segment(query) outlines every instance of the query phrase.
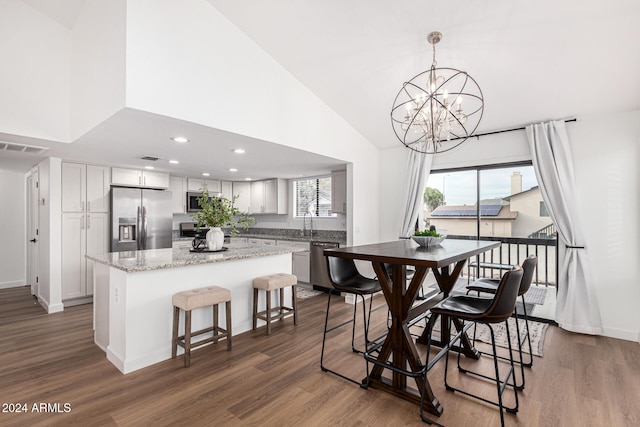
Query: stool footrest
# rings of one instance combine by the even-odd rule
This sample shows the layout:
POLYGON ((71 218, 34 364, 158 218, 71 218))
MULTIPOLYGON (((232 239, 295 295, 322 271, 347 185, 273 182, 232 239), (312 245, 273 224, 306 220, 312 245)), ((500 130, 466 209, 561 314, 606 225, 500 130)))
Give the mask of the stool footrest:
MULTIPOLYGON (((271 308, 271 314, 270 318, 272 321, 281 319, 287 316, 293 315, 295 313, 295 309, 288 307, 283 306, 281 307, 275 307, 271 308), (272 313, 277 312, 277 315, 272 313)), ((267 310, 256 313, 256 318, 262 320, 266 322, 268 318, 267 317, 267 310)))

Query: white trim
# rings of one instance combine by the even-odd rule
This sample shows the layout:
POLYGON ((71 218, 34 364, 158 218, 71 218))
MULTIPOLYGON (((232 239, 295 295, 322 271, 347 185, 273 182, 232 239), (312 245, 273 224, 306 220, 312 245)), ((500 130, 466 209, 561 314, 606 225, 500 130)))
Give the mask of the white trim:
POLYGON ((27 286, 24 280, 19 280, 21 281, 9 281, 0 283, 0 289, 16 288, 19 287, 27 286))

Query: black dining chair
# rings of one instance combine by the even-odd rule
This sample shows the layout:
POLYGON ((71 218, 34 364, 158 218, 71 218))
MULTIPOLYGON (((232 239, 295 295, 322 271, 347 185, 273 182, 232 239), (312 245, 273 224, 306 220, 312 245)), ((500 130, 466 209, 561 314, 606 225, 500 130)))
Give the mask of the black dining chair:
MULTIPOLYGON (((324 356, 326 339, 327 333, 331 332, 350 323, 352 324, 352 333, 351 346, 353 352, 364 354, 370 344, 368 336, 369 323, 373 298, 373 295, 381 290, 380 284, 377 280, 367 278, 361 275, 357 269, 354 260, 336 257, 327 256, 326 258, 330 280, 335 290, 341 293, 352 294, 356 297, 353 310, 353 320, 341 323, 328 329, 332 292, 328 292, 327 309, 325 319, 321 358, 321 369, 325 372, 329 372, 342 378, 357 384, 364 388, 367 388, 367 383, 350 378, 345 375, 326 367, 324 363, 324 356), (358 297, 361 299, 362 305, 364 332, 364 350, 357 349, 355 345, 355 328, 358 297), (365 296, 370 296, 370 302, 368 310, 366 309, 365 296)), ((365 358, 366 372, 367 379, 369 375, 369 367, 368 362, 365 358)))
MULTIPOLYGON (((499 407, 501 423, 504 427, 504 410, 511 413, 516 413, 518 409, 518 391, 515 385, 515 371, 513 359, 513 352, 509 336, 509 326, 507 321, 514 312, 519 288, 523 273, 522 267, 505 273, 500 281, 493 298, 488 298, 465 295, 457 295, 448 297, 431 308, 432 315, 428 324, 427 357, 428 360, 431 343, 432 333, 436 318, 440 316, 448 316, 449 322, 454 318, 466 322, 464 327, 458 332, 446 347, 444 382, 447 390, 461 393, 499 407), (491 377, 467 369, 461 366, 461 359, 460 352, 458 352, 457 365, 460 372, 477 376, 495 381, 497 392, 497 402, 458 388, 452 387, 447 380, 449 363, 449 354, 456 341, 461 340, 468 329, 474 323, 486 324, 490 331, 495 377, 491 377), (510 359, 509 368, 503 379, 500 376, 494 330, 492 325, 504 322, 506 326, 510 359), (503 395, 508 387, 512 387, 515 398, 515 403, 513 407, 506 407, 503 403, 503 395)), ((425 416, 423 408, 423 402, 421 402, 420 408, 422 421, 431 422, 425 416)), ((443 342, 446 337, 442 337, 443 342)))
MULTIPOLYGON (((525 330, 524 335, 521 335, 519 322, 520 316, 517 305, 515 310, 516 326, 516 333, 518 337, 518 349, 519 359, 515 361, 520 365, 521 381, 516 385, 519 390, 524 389, 525 381, 525 376, 524 367, 532 367, 533 359, 528 316, 524 296, 529 291, 538 260, 536 255, 531 255, 522 262, 523 276, 519 288, 518 295, 522 300, 523 317, 525 322, 525 330), (525 362, 523 356, 523 344, 528 344, 528 361, 525 362)), ((478 296, 482 293, 495 294, 500 281, 499 279, 482 278, 475 281, 467 287, 468 292, 478 292, 478 296)))

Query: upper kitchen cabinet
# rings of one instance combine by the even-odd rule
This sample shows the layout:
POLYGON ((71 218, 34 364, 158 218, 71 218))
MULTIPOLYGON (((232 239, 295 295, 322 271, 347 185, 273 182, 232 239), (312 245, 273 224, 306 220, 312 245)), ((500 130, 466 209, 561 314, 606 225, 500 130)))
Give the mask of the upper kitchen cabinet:
POLYGON ((170 184, 169 188, 172 193, 172 212, 177 214, 186 213, 186 201, 187 183, 187 179, 182 177, 170 176, 170 184))
POLYGON ((68 162, 62 162, 62 212, 109 212, 109 205, 110 171, 108 167, 68 162))
POLYGON ((331 209, 332 213, 346 213, 347 184, 346 179, 346 171, 333 171, 331 174, 332 196, 332 202, 331 209))
POLYGON ((249 213, 254 214, 287 214, 287 181, 283 179, 277 179, 273 179, 251 182, 250 201, 250 209, 249 213))
POLYGON ((112 185, 118 185, 138 187, 160 188, 165 189, 169 188, 169 174, 165 173, 130 169, 116 168, 112 168, 112 185))
POLYGON ((234 206, 240 210, 247 213, 251 211, 250 205, 251 203, 251 182, 233 182, 232 187, 233 196, 239 196, 235 201, 234 206))
POLYGON ((193 178, 188 178, 188 191, 201 191, 206 190, 210 193, 216 193, 216 194, 221 192, 221 181, 217 180, 212 180, 193 178))
POLYGON ((221 184, 221 192, 220 190, 222 197, 223 197, 229 200, 232 200, 233 194, 233 186, 232 188, 233 183, 228 181, 222 181, 221 184))

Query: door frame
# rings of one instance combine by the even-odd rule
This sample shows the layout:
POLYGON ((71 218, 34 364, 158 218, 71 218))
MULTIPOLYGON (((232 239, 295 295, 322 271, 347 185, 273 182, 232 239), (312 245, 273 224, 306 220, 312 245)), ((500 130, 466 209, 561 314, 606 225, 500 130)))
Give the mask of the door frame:
POLYGON ((40 262, 39 255, 40 239, 39 232, 40 228, 39 213, 39 202, 40 198, 39 185, 39 171, 37 167, 30 172, 26 179, 27 195, 27 271, 26 279, 29 286, 30 286, 32 295, 39 297, 39 276, 40 262), (31 241, 35 238, 35 242, 31 241))

